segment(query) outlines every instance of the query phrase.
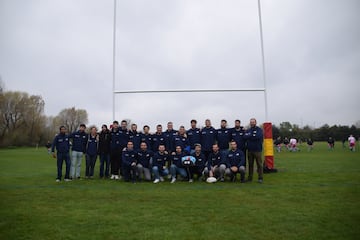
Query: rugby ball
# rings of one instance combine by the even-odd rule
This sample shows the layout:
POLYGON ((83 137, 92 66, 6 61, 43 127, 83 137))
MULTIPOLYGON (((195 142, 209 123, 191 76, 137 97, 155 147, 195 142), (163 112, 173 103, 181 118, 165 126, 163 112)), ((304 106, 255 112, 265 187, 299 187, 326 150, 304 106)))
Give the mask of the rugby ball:
POLYGON ((208 177, 206 180, 207 183, 213 183, 217 182, 217 179, 214 177, 208 177))

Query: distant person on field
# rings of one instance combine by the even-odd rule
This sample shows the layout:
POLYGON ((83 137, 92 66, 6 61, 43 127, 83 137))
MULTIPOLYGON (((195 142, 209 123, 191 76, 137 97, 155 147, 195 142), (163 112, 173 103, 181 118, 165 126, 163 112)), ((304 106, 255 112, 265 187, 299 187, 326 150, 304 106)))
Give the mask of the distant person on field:
POLYGON ((275 147, 276 145, 276 150, 277 152, 281 152, 282 142, 280 135, 274 142, 275 147))
POLYGON ((57 175, 56 182, 60 182, 62 177, 62 166, 64 161, 65 161, 66 167, 65 177, 64 181, 71 181, 70 176, 69 178, 70 168, 70 157, 69 153, 70 147, 69 137, 66 133, 66 129, 64 125, 59 128, 60 132, 60 133, 56 135, 53 141, 51 149, 54 158, 57 158, 57 175), (56 149, 56 155, 55 152, 55 147, 56 149))
POLYGON ((85 132, 86 126, 85 124, 81 124, 80 123, 79 130, 72 133, 69 137, 72 141, 72 153, 71 160, 70 177, 73 179, 78 178, 76 179, 80 179, 81 164, 83 155, 85 152, 86 145, 87 139, 87 135, 85 132))
POLYGON ((334 150, 335 141, 334 140, 332 137, 329 137, 327 143, 328 141, 328 146, 329 150, 334 150))
POLYGON ((295 138, 291 138, 289 142, 290 147, 290 151, 293 152, 294 152, 298 151, 297 144, 297 140, 295 138))
POLYGON ((313 149, 313 140, 310 138, 308 138, 307 141, 308 148, 308 152, 311 152, 313 149))
POLYGON ((350 135, 348 139, 349 147, 350 151, 355 151, 356 144, 356 140, 354 136, 352 135, 350 135))
POLYGON ((51 152, 51 147, 52 145, 50 141, 49 140, 45 146, 47 149, 49 155, 51 152))
POLYGON ((254 161, 256 162, 257 166, 258 178, 258 182, 261 183, 263 182, 263 165, 262 161, 263 139, 263 132, 261 128, 257 126, 257 122, 255 118, 251 118, 250 121, 250 129, 247 130, 245 135, 245 139, 247 139, 248 158, 249 166, 249 172, 248 181, 252 181, 253 175, 254 165, 254 161))
POLYGON ((86 162, 86 166, 85 177, 88 178, 93 178, 94 174, 94 170, 98 154, 99 140, 99 134, 98 136, 96 127, 91 127, 90 132, 88 135, 87 139, 86 148, 86 156, 85 154, 86 162))
POLYGON ((283 142, 285 147, 286 147, 287 150, 290 150, 290 146, 289 148, 290 144, 289 146, 290 143, 288 138, 286 137, 285 137, 283 142))

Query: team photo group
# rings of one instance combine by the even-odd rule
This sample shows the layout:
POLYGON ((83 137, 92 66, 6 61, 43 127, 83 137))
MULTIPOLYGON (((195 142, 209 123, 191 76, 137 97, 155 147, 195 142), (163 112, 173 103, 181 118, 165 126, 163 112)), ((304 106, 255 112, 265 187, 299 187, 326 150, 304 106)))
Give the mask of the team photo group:
POLYGON ((163 130, 162 124, 156 125, 156 133, 150 133, 150 127, 146 125, 139 132, 136 124, 128 125, 126 119, 120 122, 116 121, 110 126, 103 124, 100 131, 93 125, 87 134, 85 124, 80 124, 78 131, 68 134, 65 126, 61 126, 58 133, 55 137, 49 150, 57 161, 57 175, 56 182, 62 182, 62 168, 64 162, 66 167, 64 181, 69 181, 81 179, 81 165, 84 154, 86 159, 85 179, 93 179, 95 174, 99 173, 100 178, 116 180, 122 179, 126 182, 152 181, 156 183, 167 181, 174 183, 179 180, 191 182, 196 181, 219 182, 230 181, 234 182, 238 180, 242 183, 253 181, 254 167, 255 162, 257 169, 257 181, 262 184, 263 180, 262 147, 263 143, 263 130, 258 126, 255 118, 251 118, 248 130, 241 126, 241 120, 235 120, 234 127, 228 128, 227 120, 221 120, 220 128, 215 129, 209 119, 205 120, 205 125, 202 129, 198 128, 196 120, 191 120, 191 129, 186 129, 182 126, 175 130, 172 122, 167 122, 167 129, 163 130), (99 166, 95 171, 97 159, 101 160, 99 166))

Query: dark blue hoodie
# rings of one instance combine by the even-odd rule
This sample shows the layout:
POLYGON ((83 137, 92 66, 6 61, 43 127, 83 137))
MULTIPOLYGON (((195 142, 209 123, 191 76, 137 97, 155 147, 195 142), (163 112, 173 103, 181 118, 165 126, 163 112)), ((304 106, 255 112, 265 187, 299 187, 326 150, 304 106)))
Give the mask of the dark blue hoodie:
POLYGON ((244 137, 247 141, 247 148, 249 152, 262 152, 263 134, 263 132, 261 128, 257 126, 254 127, 249 129, 248 129, 244 135, 244 137))
POLYGON ((216 130, 212 127, 206 128, 208 127, 204 127, 201 131, 201 140, 202 150, 205 151, 211 151, 212 149, 212 145, 215 143, 216 139, 216 130))
POLYGON ((238 166, 236 167, 245 166, 245 162, 246 163, 244 154, 241 150, 237 149, 235 151, 231 150, 229 152, 227 155, 227 167, 238 166))
POLYGON ((66 134, 59 134, 57 135, 56 135, 53 141, 51 150, 54 152, 56 147, 57 152, 62 153, 68 153, 70 149, 70 147, 69 136, 66 134))
POLYGON ((85 153, 87 140, 87 134, 84 132, 78 130, 78 131, 72 133, 69 137, 71 140, 72 138, 72 150, 74 151, 81 152, 85 153))
POLYGON ((229 143, 231 139, 231 136, 230 129, 226 128, 221 128, 216 130, 216 138, 218 145, 220 149, 221 150, 225 150, 229 149, 229 143))

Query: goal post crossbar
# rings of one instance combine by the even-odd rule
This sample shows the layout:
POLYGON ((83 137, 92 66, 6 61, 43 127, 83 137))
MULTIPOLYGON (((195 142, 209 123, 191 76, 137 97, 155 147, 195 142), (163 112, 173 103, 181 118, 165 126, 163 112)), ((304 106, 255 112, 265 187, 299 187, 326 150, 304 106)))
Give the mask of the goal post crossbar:
POLYGON ((247 89, 181 89, 155 90, 133 90, 117 91, 112 92, 115 94, 138 94, 157 93, 210 93, 229 92, 265 92, 265 88, 251 88, 247 89))

